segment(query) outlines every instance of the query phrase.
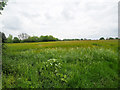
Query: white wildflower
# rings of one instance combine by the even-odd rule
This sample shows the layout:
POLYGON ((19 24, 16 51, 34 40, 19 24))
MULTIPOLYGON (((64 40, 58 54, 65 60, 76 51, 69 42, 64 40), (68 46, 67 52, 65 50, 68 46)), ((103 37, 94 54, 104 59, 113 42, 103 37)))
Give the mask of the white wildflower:
POLYGON ((55 66, 58 66, 56 63, 55 66))
POLYGON ((51 63, 50 63, 51 65, 53 64, 51 63))

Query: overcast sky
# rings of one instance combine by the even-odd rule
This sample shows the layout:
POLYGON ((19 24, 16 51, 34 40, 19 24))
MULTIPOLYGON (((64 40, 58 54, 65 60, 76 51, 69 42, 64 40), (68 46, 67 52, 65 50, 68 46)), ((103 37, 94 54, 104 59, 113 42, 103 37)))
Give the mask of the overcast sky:
POLYGON ((46 35, 52 35, 56 37, 61 39, 66 38, 86 38, 97 39, 103 36, 104 37, 117 37, 118 35, 118 0, 7 0, 9 1, 3 12, 2 16, 0 16, 0 28, 2 28, 2 30, 7 36, 11 33, 14 37, 21 33, 26 33, 32 36, 35 35, 35 36, 46 35))

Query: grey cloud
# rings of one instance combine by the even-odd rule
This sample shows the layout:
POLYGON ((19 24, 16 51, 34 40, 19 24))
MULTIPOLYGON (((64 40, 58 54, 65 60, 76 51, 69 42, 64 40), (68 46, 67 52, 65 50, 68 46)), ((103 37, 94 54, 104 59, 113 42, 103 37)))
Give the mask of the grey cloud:
POLYGON ((46 18, 47 19, 52 19, 52 15, 51 17, 49 13, 45 13, 44 15, 46 18))
POLYGON ((7 17, 5 17, 7 18, 3 20, 3 28, 5 29, 16 30, 20 30, 22 27, 22 23, 19 19, 19 18, 13 16, 9 17, 11 16, 7 17))
POLYGON ((117 34, 117 2, 115 2, 112 0, 99 0, 101 1, 95 0, 90 0, 88 3, 88 0, 37 0, 36 2, 33 0, 26 0, 24 3, 24 0, 16 0, 15 3, 9 3, 4 12, 7 12, 4 17, 3 19, 4 21, 2 24, 6 30, 5 32, 11 32, 16 31, 12 34, 16 35, 20 32, 25 32, 31 35, 33 34, 36 35, 40 34, 39 35, 43 34, 44 35, 49 34, 56 35, 56 37, 59 36, 59 38, 78 38, 76 37, 83 38, 98 38, 101 36, 116 36, 117 34))
POLYGON ((78 2, 73 3, 77 6, 81 3, 78 1, 78 2))
MULTIPOLYGON (((76 6, 76 2, 74 6, 74 4, 69 4, 67 5, 69 6, 65 5, 62 12, 61 13, 64 18, 64 19, 69 20, 70 20, 74 19, 75 15, 73 8, 77 7, 76 6)), ((77 3, 78 3, 78 2, 77 1, 77 3)))
POLYGON ((67 10, 63 10, 62 14, 63 16, 66 20, 70 20, 74 18, 73 17, 71 13, 69 13, 71 12, 67 10))
POLYGON ((40 14, 31 12, 25 13, 27 12, 22 12, 23 16, 25 16, 27 18, 35 18, 41 16, 40 14))

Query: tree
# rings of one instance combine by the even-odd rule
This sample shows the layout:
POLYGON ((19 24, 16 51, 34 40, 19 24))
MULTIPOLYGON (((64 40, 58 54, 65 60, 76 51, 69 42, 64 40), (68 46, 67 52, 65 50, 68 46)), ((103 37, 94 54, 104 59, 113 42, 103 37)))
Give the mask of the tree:
POLYGON ((109 40, 108 36, 106 39, 107 40, 109 40))
POLYGON ((110 37, 109 40, 113 40, 115 38, 110 37))
POLYGON ((57 38, 56 38, 51 35, 48 36, 48 41, 57 41, 59 39, 57 38))
POLYGON ((51 35, 48 36, 48 35, 40 37, 41 39, 42 37, 42 41, 56 41, 60 39, 54 37, 51 35))
POLYGON ((12 43, 13 41, 13 39, 12 41, 13 37, 10 33, 7 39, 7 43, 12 43))
POLYGON ((85 37, 84 40, 87 40, 85 37))
MULTIPOLYGON (((19 38, 15 37, 14 38, 12 41, 14 42, 12 43, 17 43, 22 42, 20 43, 29 42, 41 42, 54 41, 58 41, 59 39, 52 36, 53 35, 40 36, 41 37, 36 36, 32 36, 32 37, 24 33, 23 33, 19 35, 18 34, 19 38)), ((7 43, 8 41, 9 43, 12 37, 12 35, 9 35, 7 43)))
POLYGON ((28 39, 30 36, 29 35, 25 33, 22 33, 19 35, 18 36, 20 40, 28 39))
POLYGON ((20 43, 20 40, 16 37, 14 37, 13 42, 14 43, 20 43))
POLYGON ((39 40, 40 39, 36 36, 34 36, 32 37, 31 38, 33 42, 38 42, 39 40))
POLYGON ((23 42, 38 42, 39 41, 39 37, 35 36, 31 37, 29 35, 28 39, 24 39, 23 42))
POLYGON ((2 33, 2 43, 5 43, 7 39, 4 33, 2 31, 1 35, 2 33))
POLYGON ((118 39, 118 37, 114 38, 117 39, 118 39))
POLYGON ((83 40, 83 38, 80 39, 83 40))
MULTIPOLYGON (((7 48, 5 44, 4 44, 6 41, 6 37, 4 33, 2 32, 0 32, 0 49, 1 49, 2 46, 2 52, 4 54, 6 53, 4 53, 6 48, 7 48)), ((1 51, 1 50, 0 50, 0 51, 1 51)))
POLYGON ((105 40, 104 37, 102 37, 98 40, 105 40))
POLYGON ((39 40, 44 42, 45 41, 49 41, 49 39, 48 35, 44 36, 40 36, 40 39, 39 40))
MULTIPOLYGON (((1 2, 0 0, 0 10, 3 10, 5 6, 6 5, 8 5, 5 3, 8 3, 2 0, 1 2)), ((1 11, 0 13, 1 15, 1 11)))

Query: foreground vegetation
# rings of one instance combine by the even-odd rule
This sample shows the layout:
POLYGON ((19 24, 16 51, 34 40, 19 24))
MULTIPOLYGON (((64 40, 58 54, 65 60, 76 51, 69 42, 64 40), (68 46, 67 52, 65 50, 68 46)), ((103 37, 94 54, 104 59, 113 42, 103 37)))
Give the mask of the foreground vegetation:
POLYGON ((3 88, 55 88, 114 88, 118 87, 118 41, 116 40, 103 40, 99 41, 71 41, 51 42, 30 43, 16 43, 6 44, 8 49, 4 52, 7 53, 3 55, 3 62, 2 60, 3 65, 2 70, 3 68, 3 78, 2 76, 3 84, 3 88))

